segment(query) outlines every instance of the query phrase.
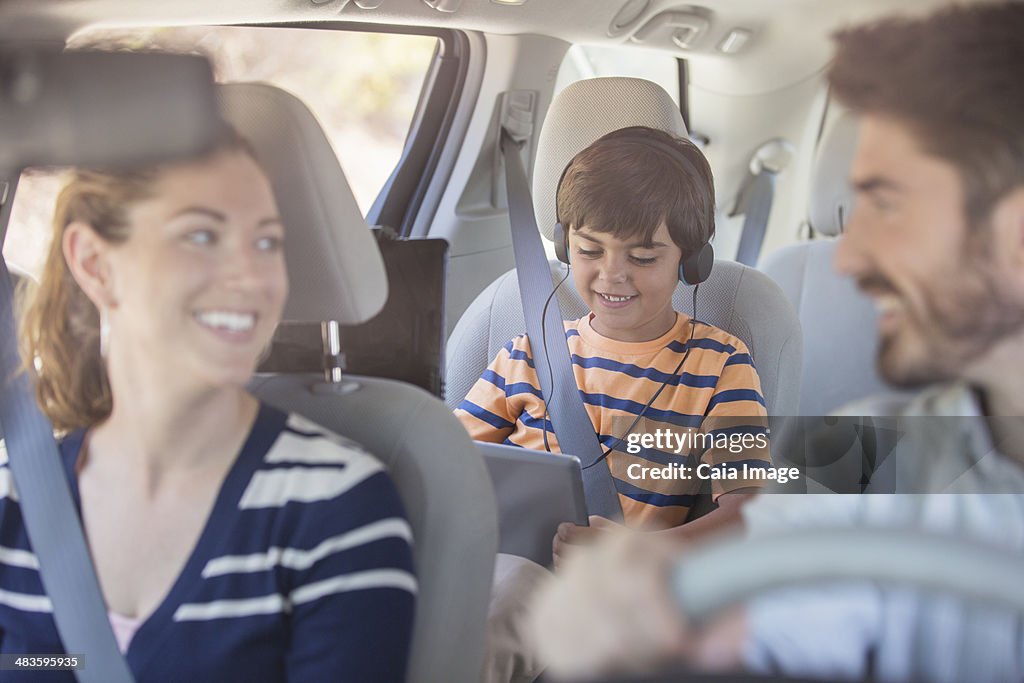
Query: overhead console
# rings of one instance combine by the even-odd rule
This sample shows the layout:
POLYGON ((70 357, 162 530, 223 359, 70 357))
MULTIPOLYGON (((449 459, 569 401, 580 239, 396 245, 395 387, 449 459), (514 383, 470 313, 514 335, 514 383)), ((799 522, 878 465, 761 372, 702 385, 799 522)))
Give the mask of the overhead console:
POLYGON ((629 42, 654 48, 665 48, 692 52, 734 54, 741 52, 750 41, 754 33, 751 28, 725 25, 721 20, 716 25, 714 12, 705 7, 688 5, 665 9, 652 14, 649 10, 652 4, 651 0, 630 0, 620 10, 609 25, 608 32, 609 37, 628 36, 629 42))

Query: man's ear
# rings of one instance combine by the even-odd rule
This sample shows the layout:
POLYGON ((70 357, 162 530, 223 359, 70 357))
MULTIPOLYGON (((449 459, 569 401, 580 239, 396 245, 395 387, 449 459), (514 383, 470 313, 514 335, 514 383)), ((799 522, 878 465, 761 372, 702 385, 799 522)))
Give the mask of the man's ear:
POLYGON ((72 275, 79 286, 98 309, 103 310, 115 307, 117 302, 113 286, 109 257, 110 245, 99 236, 91 225, 84 222, 76 221, 69 224, 63 232, 62 245, 64 256, 72 275))
POLYGON ((1004 244, 1013 251, 1014 265, 1020 268, 1024 268, 1024 185, 1020 185, 1000 200, 992 214, 992 227, 999 233, 1004 234, 1009 238, 1004 244))

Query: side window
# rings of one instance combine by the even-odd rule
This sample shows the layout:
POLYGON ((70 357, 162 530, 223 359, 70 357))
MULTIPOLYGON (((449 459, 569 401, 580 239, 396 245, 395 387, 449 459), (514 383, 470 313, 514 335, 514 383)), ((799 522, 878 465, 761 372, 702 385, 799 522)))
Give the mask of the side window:
POLYGON ((598 77, 621 76, 641 78, 658 83, 678 104, 679 100, 679 81, 678 60, 669 54, 633 48, 608 46, 588 46, 576 44, 569 48, 559 70, 555 87, 555 95, 574 81, 598 77))
MULTIPOLYGON (((210 58, 219 82, 266 82, 282 88, 299 97, 315 114, 337 154, 363 214, 367 214, 398 162, 435 52, 438 48, 438 38, 425 35, 269 27, 178 27, 147 29, 99 29, 82 31, 71 38, 67 47, 116 50, 154 49, 175 52, 199 52, 210 58)), ((49 240, 54 198, 62 183, 58 173, 29 171, 20 179, 3 253, 14 268, 36 276, 41 270, 49 240)))

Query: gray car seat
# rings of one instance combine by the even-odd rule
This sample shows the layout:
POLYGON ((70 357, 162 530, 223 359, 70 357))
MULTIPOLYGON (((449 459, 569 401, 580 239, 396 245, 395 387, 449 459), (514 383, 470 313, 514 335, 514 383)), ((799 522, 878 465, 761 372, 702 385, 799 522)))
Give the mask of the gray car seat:
POLYGON ((760 268, 780 285, 799 315, 804 335, 803 367, 799 411, 800 415, 825 415, 856 399, 892 391, 877 372, 875 358, 878 344, 875 309, 870 299, 859 291, 851 278, 839 275, 833 268, 834 254, 844 226, 852 210, 854 195, 848 181, 848 172, 855 152, 858 122, 852 114, 845 112, 832 122, 817 150, 811 190, 808 219, 814 234, 825 238, 783 247, 764 258, 760 268))
MULTIPOLYGON (((321 375, 259 375, 251 387, 259 397, 276 406, 303 415, 364 445, 387 465, 407 509, 414 535, 414 552, 419 588, 408 681, 419 683, 478 681, 483 656, 484 628, 497 543, 496 501, 485 465, 462 427, 443 403, 417 387, 394 381, 352 376, 339 383, 326 383, 321 375)), ((219 93, 223 114, 253 146, 274 187, 286 231, 286 250, 291 286, 284 319, 358 324, 370 318, 382 307, 387 295, 387 282, 381 256, 330 145, 312 114, 298 99, 272 86, 253 84, 221 85, 219 93)))
MULTIPOLYGON (((561 171, 574 155, 605 133, 628 126, 642 125, 665 130, 680 136, 687 135, 680 111, 667 93, 656 84, 640 79, 616 77, 585 80, 570 85, 554 99, 541 129, 533 179, 533 198, 538 225, 544 237, 550 241, 555 220, 555 191, 561 171)), ((699 286, 697 317, 737 336, 748 345, 759 374, 769 414, 794 414, 798 404, 802 340, 797 316, 777 284, 757 270, 731 261, 716 261, 710 280, 699 286)), ((447 352, 446 400, 452 408, 458 405, 498 351, 511 338, 526 331, 515 271, 508 271, 485 289, 468 308, 449 337, 447 352)), ((581 317, 587 310, 569 278, 558 291, 563 314, 569 318, 581 317)), ((680 284, 672 298, 677 311, 690 312, 693 288, 680 284)), ((559 279, 564 272, 557 261, 550 262, 559 279)))

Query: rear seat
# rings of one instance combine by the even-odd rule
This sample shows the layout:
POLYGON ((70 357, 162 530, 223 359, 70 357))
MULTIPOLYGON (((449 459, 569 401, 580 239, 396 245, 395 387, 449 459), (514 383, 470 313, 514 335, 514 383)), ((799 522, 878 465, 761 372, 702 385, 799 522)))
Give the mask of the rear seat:
POLYGON ((826 415, 855 400, 871 395, 893 391, 878 374, 875 362, 877 347, 876 312, 871 300, 859 291, 852 279, 837 274, 833 267, 833 257, 845 223, 852 210, 854 195, 848 181, 848 172, 855 151, 858 122, 852 114, 845 112, 834 119, 822 140, 817 151, 808 212, 808 220, 814 236, 823 238, 784 247, 772 253, 762 261, 761 270, 779 284, 797 312, 803 329, 803 362, 799 409, 800 415, 826 415))
MULTIPOLYGON (((497 511, 493 489, 483 461, 459 422, 443 403, 417 387, 395 381, 352 376, 339 383, 325 383, 322 374, 257 376, 251 388, 263 401, 305 416, 327 428, 357 441, 386 464, 406 507, 414 535, 414 552, 419 588, 408 682, 422 683, 477 681, 483 660, 484 628, 498 538, 497 511)), ((298 99, 275 87, 258 84, 233 84, 218 87, 223 115, 252 145, 271 179, 287 232, 285 246, 290 268, 291 288, 283 319, 295 321, 334 321, 349 325, 361 323, 377 314, 388 294, 382 258, 328 141, 312 114, 298 99)))

